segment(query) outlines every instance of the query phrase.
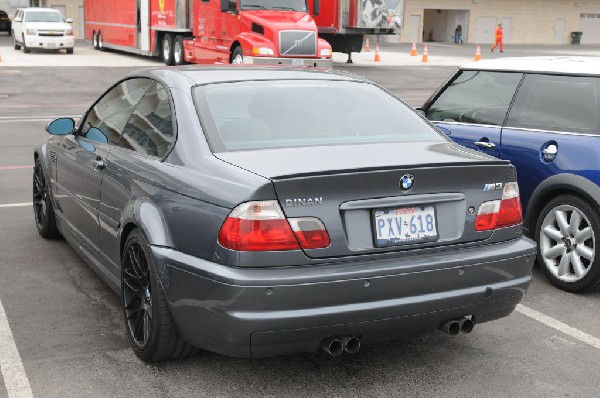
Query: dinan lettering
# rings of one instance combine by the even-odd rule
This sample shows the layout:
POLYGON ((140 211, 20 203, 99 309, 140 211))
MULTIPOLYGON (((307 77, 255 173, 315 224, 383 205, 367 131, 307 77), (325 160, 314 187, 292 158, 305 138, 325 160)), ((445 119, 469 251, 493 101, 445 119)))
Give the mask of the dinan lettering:
POLYGON ((308 198, 286 199, 285 202, 285 206, 288 207, 314 206, 323 204, 323 198, 321 197, 317 197, 313 198, 308 198))

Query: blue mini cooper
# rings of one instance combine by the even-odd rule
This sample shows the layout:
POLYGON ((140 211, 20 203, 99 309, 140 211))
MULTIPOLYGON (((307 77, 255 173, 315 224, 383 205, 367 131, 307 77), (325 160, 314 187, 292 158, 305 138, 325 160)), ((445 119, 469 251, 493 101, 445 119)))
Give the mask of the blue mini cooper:
POLYGON ((521 199, 525 215, 524 224, 526 231, 538 242, 538 262, 555 286, 571 292, 598 291, 600 284, 600 58, 582 57, 532 57, 528 58, 507 58, 469 63, 460 68, 423 106, 426 117, 457 142, 469 148, 511 161, 517 168, 521 199))

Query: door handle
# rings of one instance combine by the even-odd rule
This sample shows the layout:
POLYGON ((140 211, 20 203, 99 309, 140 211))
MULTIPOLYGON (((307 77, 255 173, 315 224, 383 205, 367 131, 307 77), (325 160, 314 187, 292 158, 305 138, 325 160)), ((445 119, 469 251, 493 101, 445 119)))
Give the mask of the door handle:
POLYGON ((93 165, 94 169, 101 170, 103 170, 106 166, 106 165, 102 158, 98 158, 93 161, 93 165))
POLYGON ((474 142, 474 144, 479 147, 486 149, 491 149, 496 147, 496 144, 494 143, 482 141, 478 141, 474 142))

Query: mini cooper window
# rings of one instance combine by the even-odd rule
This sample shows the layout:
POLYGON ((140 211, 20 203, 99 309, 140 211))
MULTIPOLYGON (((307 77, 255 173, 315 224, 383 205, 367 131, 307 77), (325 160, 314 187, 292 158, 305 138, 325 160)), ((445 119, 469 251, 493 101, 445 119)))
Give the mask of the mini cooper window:
POLYGON ((124 148, 130 149, 145 155, 163 157, 166 153, 173 139, 173 119, 167 91, 161 84, 154 83, 148 90, 134 111, 125 128, 119 145, 124 148))
POLYGON ((528 75, 524 82, 517 100, 510 115, 507 125, 511 127, 516 127, 555 131, 562 131, 599 134, 599 103, 598 99, 600 84, 600 79, 588 77, 528 75))
POLYGON ((479 71, 462 71, 458 77, 450 84, 426 111, 427 118, 433 121, 444 121, 491 125, 502 125, 517 87, 522 77, 522 73, 510 73, 479 71))
POLYGON ((370 84, 340 81, 304 81, 285 81, 245 82, 209 85, 196 87, 194 93, 200 116, 207 132, 207 136, 213 152, 289 147, 392 142, 438 141, 445 140, 415 112, 400 101, 376 86, 370 84))
POLYGON ((123 82, 114 87, 103 96, 100 100, 89 112, 83 124, 81 135, 86 136, 90 128, 94 127, 102 132, 110 144, 118 145, 122 131, 136 106, 152 82, 151 79, 130 79, 123 82))

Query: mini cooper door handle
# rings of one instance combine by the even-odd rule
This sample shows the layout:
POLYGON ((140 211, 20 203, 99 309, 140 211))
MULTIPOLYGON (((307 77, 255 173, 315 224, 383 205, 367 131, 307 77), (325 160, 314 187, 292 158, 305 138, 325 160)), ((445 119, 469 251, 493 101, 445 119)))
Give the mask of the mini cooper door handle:
POLYGON ((97 158, 97 159, 93 161, 93 165, 94 169, 101 170, 105 168, 106 166, 105 162, 101 158, 97 158))
POLYGON ((479 147, 487 149, 491 149, 496 147, 496 144, 489 142, 481 141, 478 141, 474 142, 474 144, 479 147))

